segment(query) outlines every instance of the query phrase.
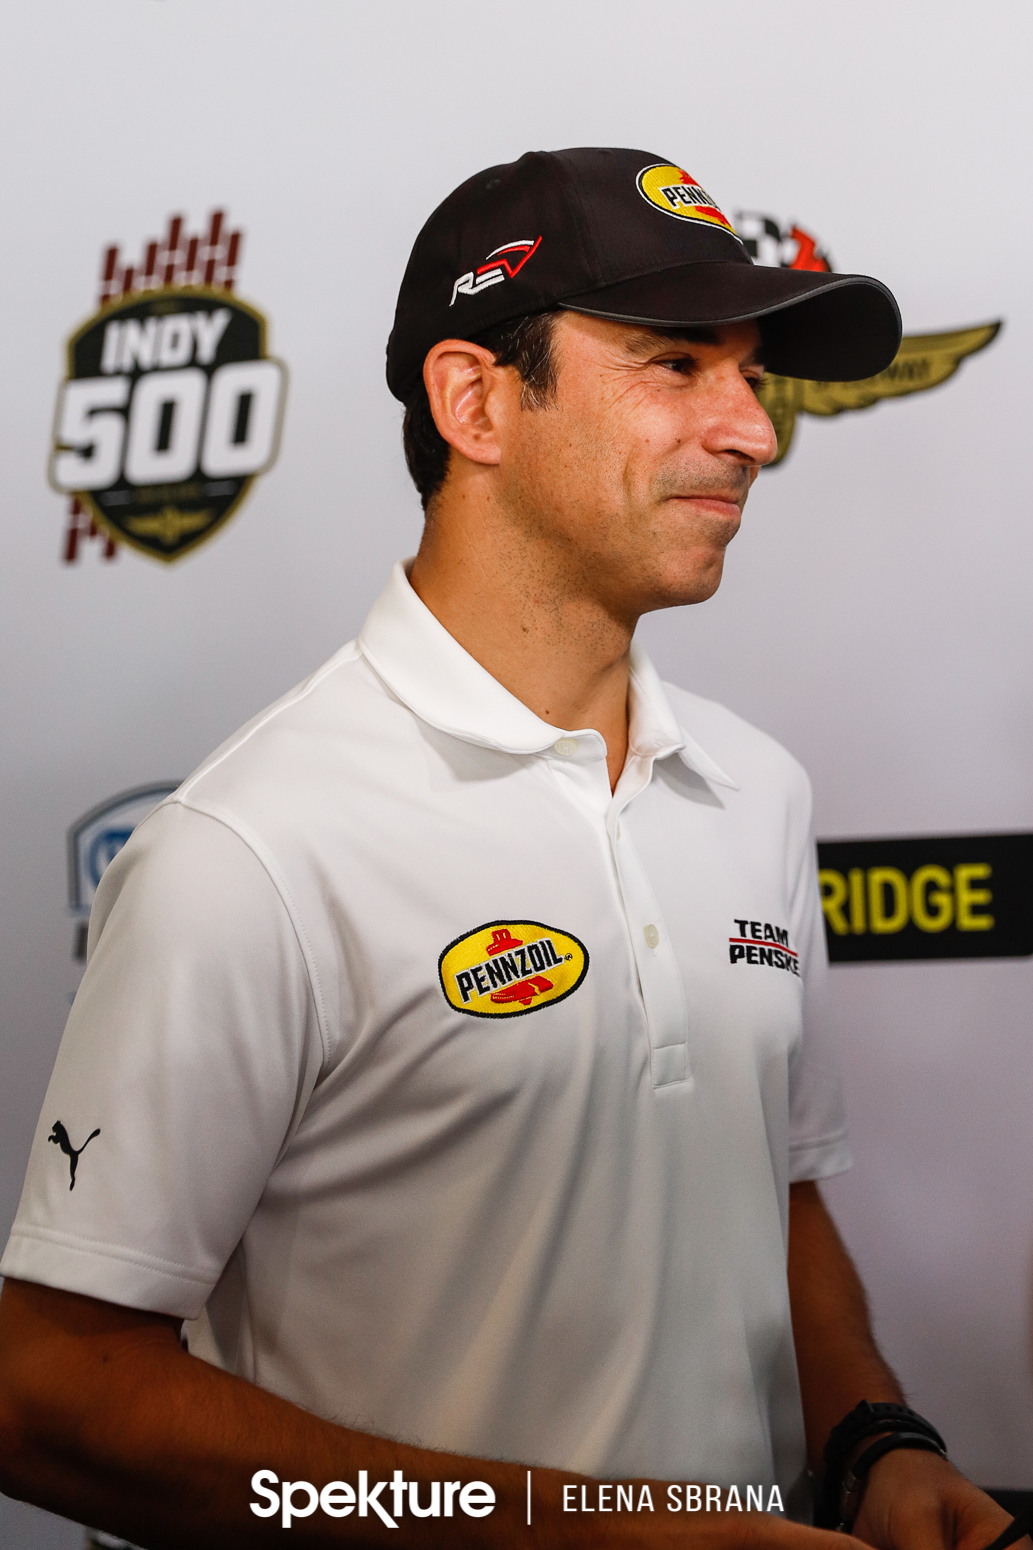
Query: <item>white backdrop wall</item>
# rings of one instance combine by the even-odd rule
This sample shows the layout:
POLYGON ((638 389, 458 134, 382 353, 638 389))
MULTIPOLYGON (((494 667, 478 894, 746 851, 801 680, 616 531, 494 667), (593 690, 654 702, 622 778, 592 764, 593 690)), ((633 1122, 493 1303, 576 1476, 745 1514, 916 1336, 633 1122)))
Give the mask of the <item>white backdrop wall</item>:
MULTIPOLYGON (((666 676, 724 701, 789 745, 814 778, 819 832, 829 837, 1033 828, 1030 614, 1033 543, 1026 462, 1032 232, 1023 105, 1033 23, 1018 3, 747 1, 716 6, 689 0, 526 0, 520 7, 285 0, 38 0, 0 22, 0 137, 4 220, 0 395, 3 864, 0 1228, 12 1219, 32 1131, 77 974, 65 871, 65 831, 83 812, 120 791, 182 776, 216 743, 353 635, 396 556, 415 550, 421 516, 399 452, 400 411, 383 384, 383 354, 399 279, 416 231, 433 206, 471 171, 531 149, 583 144, 637 145, 687 166, 726 208, 769 211, 819 234, 838 268, 877 274, 896 290, 909 334, 1005 318, 1003 335, 941 389, 831 420, 801 419, 787 463, 761 477, 713 602, 646 621, 641 633, 666 676), (60 560, 68 501, 47 487, 46 464, 65 339, 94 309, 101 251, 116 242, 130 259, 179 211, 196 231, 218 207, 245 233, 236 291, 269 319, 269 351, 288 363, 290 382, 280 458, 218 535, 172 565, 86 541, 75 565, 60 560)), ((879 1333, 915 1404, 940 1424, 959 1463, 986 1485, 1033 1488, 1033 1079, 1030 960, 838 967, 833 974, 857 1163, 827 1194, 870 1288, 879 1333)), ((9 1506, 8 1544, 64 1545, 71 1529, 9 1506)))

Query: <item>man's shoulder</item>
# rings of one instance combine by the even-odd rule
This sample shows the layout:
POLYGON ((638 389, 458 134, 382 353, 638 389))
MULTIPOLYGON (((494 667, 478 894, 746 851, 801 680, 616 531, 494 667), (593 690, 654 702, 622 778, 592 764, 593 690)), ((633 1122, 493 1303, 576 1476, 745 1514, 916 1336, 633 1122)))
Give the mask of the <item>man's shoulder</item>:
POLYGON ((217 805, 228 808, 251 801, 276 800, 289 788, 293 790, 333 778, 333 765, 361 740, 371 721, 390 698, 364 659, 355 640, 340 648, 326 663, 239 728, 192 772, 172 799, 201 809, 217 805))
POLYGON ((665 681, 663 687, 682 730, 727 774, 729 781, 742 790, 775 782, 810 799, 810 783, 804 767, 780 742, 724 705, 665 681))

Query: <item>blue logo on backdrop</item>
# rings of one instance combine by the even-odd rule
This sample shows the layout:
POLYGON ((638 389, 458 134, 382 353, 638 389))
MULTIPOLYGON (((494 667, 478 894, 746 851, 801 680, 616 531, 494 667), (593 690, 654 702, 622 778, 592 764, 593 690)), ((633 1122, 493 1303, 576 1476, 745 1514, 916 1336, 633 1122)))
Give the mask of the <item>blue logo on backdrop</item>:
POLYGON ((73 915, 79 917, 73 956, 79 961, 85 960, 88 919, 97 887, 105 870, 127 841, 135 828, 162 800, 178 788, 179 781, 165 781, 122 792, 95 807, 78 819, 68 833, 69 903, 73 915))

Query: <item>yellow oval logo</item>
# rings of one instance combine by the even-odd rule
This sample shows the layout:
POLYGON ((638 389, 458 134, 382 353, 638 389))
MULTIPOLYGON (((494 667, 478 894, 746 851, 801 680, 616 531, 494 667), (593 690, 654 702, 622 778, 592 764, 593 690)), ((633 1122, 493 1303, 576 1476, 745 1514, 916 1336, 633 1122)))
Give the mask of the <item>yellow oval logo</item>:
POLYGON ((699 221, 716 226, 736 236, 732 225, 701 186, 684 170, 670 164, 654 164, 643 169, 638 175, 637 186, 643 198, 666 214, 685 220, 699 221))
POLYGON ((439 977, 445 997, 456 1010, 480 1017, 520 1016, 565 998, 578 988, 588 971, 589 952, 577 938, 537 921, 492 921, 453 941, 441 954, 438 965, 439 977))

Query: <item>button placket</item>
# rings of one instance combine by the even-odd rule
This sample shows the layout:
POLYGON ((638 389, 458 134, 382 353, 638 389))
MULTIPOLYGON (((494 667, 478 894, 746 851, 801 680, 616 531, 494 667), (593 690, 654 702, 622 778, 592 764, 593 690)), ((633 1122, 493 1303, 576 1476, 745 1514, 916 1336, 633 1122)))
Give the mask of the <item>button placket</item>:
POLYGON ((615 804, 607 823, 631 947, 636 964, 649 1033, 653 1084, 655 1088, 691 1080, 688 1050, 688 1013, 680 970, 666 931, 655 895, 621 815, 638 792, 628 791, 618 809, 615 804))
POLYGON ((688 1052, 688 1015, 681 975, 655 895, 623 819, 627 808, 652 779, 652 756, 633 754, 612 796, 602 746, 586 733, 583 737, 561 737, 546 751, 545 762, 566 798, 591 819, 610 860, 638 978, 650 1048, 651 1071, 654 1088, 691 1080, 688 1052))

